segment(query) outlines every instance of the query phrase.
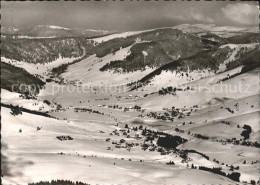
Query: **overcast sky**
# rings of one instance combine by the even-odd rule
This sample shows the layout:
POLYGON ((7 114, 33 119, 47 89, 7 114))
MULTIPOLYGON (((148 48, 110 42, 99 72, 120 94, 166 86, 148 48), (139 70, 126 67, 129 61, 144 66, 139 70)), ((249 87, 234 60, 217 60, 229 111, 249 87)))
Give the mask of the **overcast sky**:
POLYGON ((2 2, 1 12, 2 16, 1 23, 2 26, 10 26, 12 21, 13 26, 18 27, 41 25, 54 25, 72 28, 100 29, 105 30, 116 30, 120 31, 149 29, 151 28, 173 26, 188 23, 190 24, 205 23, 220 25, 249 27, 250 26, 258 26, 259 18, 259 11, 257 2, 248 2, 236 1, 232 2, 228 1, 198 1, 200 2, 192 1, 135 1, 118 1, 84 1, 68 2, 64 1, 52 2, 45 1, 41 2, 34 2, 30 1, 22 2, 2 2))

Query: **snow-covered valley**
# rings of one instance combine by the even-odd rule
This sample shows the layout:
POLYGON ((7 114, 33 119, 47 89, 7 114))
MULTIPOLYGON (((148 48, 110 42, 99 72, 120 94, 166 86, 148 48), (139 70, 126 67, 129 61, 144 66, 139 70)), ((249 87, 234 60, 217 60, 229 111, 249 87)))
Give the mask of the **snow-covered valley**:
MULTIPOLYGON (((181 25, 177 27, 144 31, 119 33, 94 39, 93 52, 90 56, 65 58, 60 57, 56 60, 45 64, 35 64, 4 57, 2 62, 21 68, 36 77, 40 75, 45 84, 33 98, 28 98, 20 92, 13 92, 1 87, 1 109, 2 161, 4 168, 2 180, 4 184, 24 184, 55 179, 64 179, 95 184, 242 184, 259 181, 259 147, 260 141, 259 112, 259 68, 254 59, 259 57, 259 52, 254 54, 260 43, 227 44, 221 41, 214 46, 201 44, 201 32, 209 33, 229 33, 226 27, 181 25), (184 36, 199 48, 197 52, 190 56, 184 52, 180 52, 182 56, 176 57, 177 53, 166 47, 173 39, 184 36), (159 53, 164 60, 166 56, 172 61, 159 66, 151 55, 151 51, 159 53), (159 38, 148 40, 150 33, 152 38, 158 33, 169 34, 170 38, 162 44, 159 38), (67 68, 59 75, 52 74, 52 69, 67 63, 67 68), (135 60, 135 56, 140 63, 128 66, 127 62, 135 60), (106 42, 115 48, 107 53, 106 42), (181 141, 175 146, 166 147, 170 143, 175 143, 176 140, 181 141), (101 71, 102 67, 109 64, 108 70, 101 71), (142 50, 138 51, 133 47, 141 46, 142 50), (160 142, 163 138, 175 140, 160 142), (105 52, 104 56, 99 56, 100 51, 105 52), (131 40, 130 45, 127 39, 131 40), (77 59, 81 59, 73 63, 77 59)), ((231 29, 230 34, 235 35, 248 34, 246 30, 231 29)))

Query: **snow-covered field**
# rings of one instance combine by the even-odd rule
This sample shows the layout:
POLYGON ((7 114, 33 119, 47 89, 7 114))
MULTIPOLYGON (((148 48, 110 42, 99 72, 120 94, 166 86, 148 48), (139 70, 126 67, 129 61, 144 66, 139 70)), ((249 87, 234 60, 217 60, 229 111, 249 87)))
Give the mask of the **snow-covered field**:
POLYGON ((25 113, 15 117, 10 114, 10 110, 6 108, 2 108, 1 114, 5 115, 2 120, 3 124, 2 129, 3 142, 8 148, 2 153, 7 157, 6 161, 11 172, 14 176, 3 178, 3 182, 9 184, 26 184, 27 182, 56 179, 64 179, 79 180, 90 183, 107 184, 116 183, 129 184, 127 183, 141 184, 178 183, 176 184, 193 183, 195 178, 197 183, 202 184, 209 182, 214 183, 229 184, 233 182, 222 178, 206 172, 186 169, 181 163, 175 166, 168 166, 162 161, 174 160, 178 164, 178 158, 167 156, 168 160, 157 152, 152 155, 147 151, 145 152, 137 148, 130 152, 123 149, 114 149, 111 151, 106 150, 107 147, 112 147, 111 143, 105 142, 106 137, 110 137, 113 140, 119 140, 118 136, 108 136, 108 132, 116 128, 112 123, 100 123, 87 120, 62 121, 38 116, 25 113), (75 140, 69 141, 60 141, 55 137, 60 135, 70 135, 75 140), (105 131, 100 135, 99 130, 105 131), (188 175, 191 179, 184 179, 188 175), (37 131, 36 127, 42 127, 37 131), (196 178, 199 176, 203 176, 203 178, 196 178), (144 159, 144 163, 139 161, 144 159), (119 176, 125 178, 115 178, 119 176), (63 155, 57 154, 62 152, 63 155), (18 132, 21 128, 21 133, 18 132))

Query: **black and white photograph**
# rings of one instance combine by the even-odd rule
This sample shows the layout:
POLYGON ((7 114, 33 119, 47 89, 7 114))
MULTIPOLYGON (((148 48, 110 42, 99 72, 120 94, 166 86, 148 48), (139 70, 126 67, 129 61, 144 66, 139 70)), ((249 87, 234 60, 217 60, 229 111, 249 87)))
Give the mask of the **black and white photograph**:
POLYGON ((1 185, 236 185, 253 185, 260 184, 260 94, 259 5, 258 1, 197 1, 133 0, 61 1, 1 1, 1 18, 1 185))

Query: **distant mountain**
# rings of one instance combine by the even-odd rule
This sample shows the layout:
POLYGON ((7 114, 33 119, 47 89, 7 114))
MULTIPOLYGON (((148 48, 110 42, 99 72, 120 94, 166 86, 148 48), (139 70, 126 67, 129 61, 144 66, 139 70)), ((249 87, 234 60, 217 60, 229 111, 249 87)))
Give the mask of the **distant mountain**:
MULTIPOLYGON (((48 63, 56 60, 59 56, 69 58, 82 56, 84 53, 93 54, 100 58, 105 57, 106 55, 115 53, 123 48, 130 47, 130 54, 123 60, 112 61, 103 65, 100 69, 102 71, 109 71, 130 72, 138 70, 144 70, 148 67, 153 68, 157 68, 171 62, 192 56, 205 50, 213 50, 205 53, 213 53, 220 45, 227 44, 248 44, 258 42, 258 34, 250 29, 225 27, 217 27, 213 25, 181 25, 170 28, 163 28, 133 32, 118 33, 107 36, 110 32, 101 30, 81 29, 73 29, 56 26, 43 25, 39 25, 34 27, 29 27, 21 29, 10 27, 2 27, 2 36, 15 35, 20 38, 43 38, 41 39, 8 39, 2 38, 2 56, 7 58, 30 63, 48 63), (224 37, 216 31, 221 31, 226 34, 224 37), (95 39, 86 39, 90 37, 100 37, 95 39), (228 37, 225 36, 232 32, 232 34, 228 37), (78 38, 83 36, 86 38, 78 38), (103 42, 98 42, 99 39, 103 42)), ((225 56, 229 54, 228 52, 225 56)))
POLYGON ((1 26, 1 33, 2 35, 5 34, 3 35, 8 34, 14 34, 20 30, 17 28, 11 27, 7 27, 1 26))
POLYGON ((90 52, 93 46, 89 39, 80 37, 70 38, 59 38, 37 39, 2 39, 1 52, 1 56, 6 58, 29 63, 43 63, 41 64, 48 63, 54 61, 60 57, 65 58, 80 57, 90 52))
MULTIPOLYGON (((195 64, 193 60, 188 66, 195 69, 194 66, 209 67, 213 70, 218 70, 218 65, 222 62, 232 53, 230 48, 226 49, 218 48, 222 45, 227 44, 246 44, 241 46, 243 52, 248 51, 244 48, 250 47, 256 43, 258 43, 259 34, 252 32, 240 32, 229 37, 222 37, 214 32, 204 31, 203 34, 199 34, 191 32, 186 32, 179 29, 167 28, 162 29, 158 29, 129 36, 125 38, 117 38, 101 43, 97 47, 97 57, 103 57, 109 53, 113 53, 121 48, 127 47, 132 45, 130 54, 123 60, 119 61, 112 61, 104 65, 100 70, 103 71, 130 72, 138 70, 144 70, 148 67, 152 68, 156 68, 172 62, 192 56, 192 60, 197 57, 199 57, 198 63, 199 62, 207 60, 207 64, 201 64, 202 66, 195 64), (210 60, 216 60, 214 64, 210 65, 210 60), (196 55, 198 53, 202 54, 196 55)), ((214 27, 213 31, 222 29, 214 27)), ((206 25, 205 28, 209 28, 206 25)), ((230 32, 224 32, 227 34, 230 32)))
POLYGON ((8 35, 15 36, 19 38, 37 38, 56 37, 76 37, 80 36, 89 37, 94 37, 106 35, 110 34, 110 32, 109 31, 99 30, 86 29, 76 28, 70 29, 72 28, 66 28, 58 26, 48 25, 36 25, 38 26, 34 26, 18 29, 20 28, 8 27, 3 27, 2 26, 1 31, 3 35, 8 35))
POLYGON ((246 32, 250 32, 254 33, 259 32, 259 27, 255 27, 247 28, 241 27, 223 26, 216 26, 213 24, 196 24, 192 25, 188 24, 181 24, 183 25, 178 25, 174 27, 173 28, 181 30, 185 32, 193 33, 210 32, 228 32, 226 33, 234 32, 241 33, 246 32))

